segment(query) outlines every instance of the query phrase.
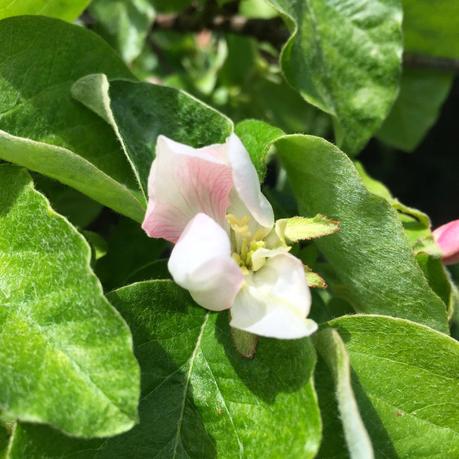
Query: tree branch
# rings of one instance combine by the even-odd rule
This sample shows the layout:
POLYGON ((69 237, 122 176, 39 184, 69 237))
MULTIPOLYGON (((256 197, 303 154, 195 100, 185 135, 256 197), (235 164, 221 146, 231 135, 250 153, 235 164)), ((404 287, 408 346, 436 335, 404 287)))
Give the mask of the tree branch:
POLYGON ((172 14, 168 15, 158 15, 153 26, 153 30, 170 30, 178 32, 199 32, 206 30, 244 35, 251 37, 256 38, 260 41, 268 42, 280 48, 284 42, 288 39, 289 35, 288 31, 280 18, 276 18, 268 20, 258 19, 250 19, 237 15, 229 16, 219 15, 208 17, 190 14, 177 15, 172 14))
MULTIPOLYGON (((204 30, 209 30, 215 32, 231 33, 255 38, 261 41, 267 42, 279 49, 286 41, 290 35, 281 18, 275 18, 267 20, 261 19, 250 19, 239 15, 207 14, 195 14, 195 11, 187 11, 183 14, 158 15, 153 26, 153 30, 170 30, 178 32, 200 32, 204 30)), ((459 72, 459 59, 452 59, 405 52, 403 56, 403 64, 408 67, 417 68, 428 68, 446 71, 459 72)))
POLYGON ((459 59, 454 59, 420 54, 405 52, 403 56, 403 61, 404 65, 414 68, 428 68, 446 71, 459 72, 459 59))

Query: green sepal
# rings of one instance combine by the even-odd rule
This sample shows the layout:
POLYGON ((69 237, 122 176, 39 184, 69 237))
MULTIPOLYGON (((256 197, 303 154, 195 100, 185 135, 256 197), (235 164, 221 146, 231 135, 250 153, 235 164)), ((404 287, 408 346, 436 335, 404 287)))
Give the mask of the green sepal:
POLYGON ((312 271, 309 267, 305 265, 304 267, 306 280, 308 287, 313 288, 321 288, 323 289, 328 287, 327 283, 326 282, 319 274, 312 271))
POLYGON ((293 243, 303 240, 309 240, 333 234, 339 231, 339 222, 329 218, 321 214, 318 214, 311 218, 297 216, 285 219, 276 220, 275 230, 281 241, 285 241, 293 243))
POLYGON ((234 328, 231 327, 231 333, 232 339, 236 349, 239 353, 242 356, 249 359, 253 359, 255 357, 256 349, 258 342, 258 336, 240 329, 234 328))

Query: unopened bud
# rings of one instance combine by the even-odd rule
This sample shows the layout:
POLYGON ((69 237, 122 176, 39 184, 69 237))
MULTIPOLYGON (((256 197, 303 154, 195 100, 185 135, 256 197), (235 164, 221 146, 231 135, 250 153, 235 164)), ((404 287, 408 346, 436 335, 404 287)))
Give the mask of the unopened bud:
POLYGON ((433 231, 433 235, 436 242, 440 248, 443 262, 448 265, 458 263, 459 261, 459 219, 450 222, 439 227, 433 231))

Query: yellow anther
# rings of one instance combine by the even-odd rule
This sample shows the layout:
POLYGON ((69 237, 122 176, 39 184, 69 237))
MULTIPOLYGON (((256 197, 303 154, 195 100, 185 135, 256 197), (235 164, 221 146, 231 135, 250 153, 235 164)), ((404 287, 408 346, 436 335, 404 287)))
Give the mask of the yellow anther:
POLYGON ((248 215, 239 218, 232 214, 228 214, 226 218, 231 228, 231 237, 233 248, 235 251, 232 255, 232 257, 240 267, 243 274, 248 274, 252 268, 252 257, 258 249, 265 247, 264 236, 266 232, 262 229, 258 229, 253 236, 249 228, 250 218, 248 215))

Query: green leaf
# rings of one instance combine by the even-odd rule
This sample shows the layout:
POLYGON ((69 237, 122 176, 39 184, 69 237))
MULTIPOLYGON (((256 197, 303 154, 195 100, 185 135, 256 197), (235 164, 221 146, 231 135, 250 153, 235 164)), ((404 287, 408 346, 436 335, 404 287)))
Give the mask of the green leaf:
POLYGON ((137 223, 125 218, 121 218, 118 222, 110 227, 106 239, 108 247, 106 256, 101 258, 96 265, 95 271, 102 282, 106 290, 110 291, 125 285, 130 282, 133 275, 143 268, 158 261, 161 256, 166 257, 169 244, 164 241, 165 240, 149 238, 137 223))
POLYGON ((263 181, 266 175, 270 148, 273 141, 280 136, 283 135, 283 131, 280 129, 262 121, 256 120, 245 120, 238 123, 235 128, 235 132, 239 137, 250 154, 252 161, 257 171, 260 181, 263 181))
POLYGON ((413 255, 396 212, 387 201, 367 191, 354 166, 345 154, 328 142, 317 137, 296 135, 284 137, 274 143, 288 175, 302 215, 307 216, 321 213, 340 222, 340 232, 314 241, 332 266, 345 289, 342 293, 358 312, 385 314, 405 318, 425 324, 444 332, 448 332, 445 306, 441 300, 430 288, 413 255))
POLYGON ((399 95, 388 117, 377 134, 378 138, 389 145, 407 152, 413 151, 421 142, 438 117, 441 107, 448 95, 453 81, 454 75, 450 73, 424 69, 405 69, 403 73, 399 95))
POLYGON ((176 89, 145 83, 118 80, 108 81, 105 75, 90 75, 76 82, 72 89, 74 97, 108 121, 116 132, 136 175, 138 181, 146 196, 148 177, 153 158, 157 135, 163 134, 177 141, 197 147, 223 142, 232 130, 232 123, 228 118, 184 92, 176 89))
POLYGON ((412 248, 415 255, 422 252, 427 253, 439 259, 441 254, 433 238, 430 219, 426 214, 419 210, 405 205, 393 197, 391 193, 385 185, 369 176, 360 162, 354 163, 360 178, 368 191, 386 200, 397 211, 397 215, 404 228, 405 234, 412 248))
POLYGON ((351 0, 346 2, 317 0, 298 1, 290 0, 270 0, 271 4, 283 15, 293 34, 284 46, 281 56, 281 65, 286 78, 293 87, 297 89, 306 100, 333 117, 337 143, 349 154, 355 154, 364 146, 386 117, 397 95, 402 46, 401 24, 402 14, 400 0, 351 0))
POLYGON ((9 44, 1 49, 2 64, 0 71, 0 159, 12 162, 53 178, 78 190, 99 202, 138 221, 142 220, 145 208, 145 201, 140 192, 131 169, 118 143, 109 126, 71 97, 70 88, 74 81, 88 73, 103 72, 115 77, 131 77, 130 72, 107 44, 96 35, 84 28, 68 24, 56 19, 36 16, 8 18, 0 22, 0 42, 9 44))
POLYGON ((22 169, 7 165, 0 165, 0 270, 2 274, 0 288, 0 408, 5 415, 25 421, 50 424, 75 436, 94 437, 113 435, 130 429, 137 420, 137 406, 139 394, 139 370, 132 351, 132 342, 128 327, 104 297, 99 282, 90 269, 90 250, 84 239, 67 221, 52 210, 44 197, 34 190, 30 176, 22 169))
POLYGON ((431 287, 443 301, 447 307, 449 317, 452 315, 456 299, 455 295, 456 295, 454 284, 448 271, 442 262, 440 258, 435 258, 425 252, 421 252, 416 255, 416 259, 428 280, 431 287))
POLYGON ((406 50, 417 53, 425 54, 443 57, 459 58, 459 31, 457 20, 459 13, 459 3, 454 0, 403 0, 404 18, 403 27, 405 46, 406 50))
POLYGON ((284 219, 277 220, 275 226, 275 231, 283 241, 284 240, 295 243, 304 240, 310 240, 330 235, 339 231, 339 222, 320 214, 318 214, 311 218, 297 216, 284 219))
POLYGON ((50 202, 52 207, 60 214, 68 218, 71 223, 79 228, 84 228, 94 221, 99 215, 102 210, 102 206, 79 192, 45 176, 37 174, 33 174, 33 178, 36 188, 47 197, 50 202))
POLYGON ((374 457, 373 447, 364 424, 363 424, 351 384, 351 372, 349 358, 343 342, 339 335, 335 330, 325 329, 316 334, 314 338, 314 342, 318 351, 327 364, 333 375, 336 389, 336 397, 341 418, 345 437, 351 459, 370 459, 374 457))
POLYGON ((358 161, 354 161, 354 165, 364 186, 366 187, 368 191, 374 194, 383 198, 389 202, 393 201, 393 196, 387 187, 381 182, 371 177, 364 168, 362 164, 358 161))
POLYGON ((240 14, 248 18, 270 19, 277 16, 277 11, 264 0, 241 0, 239 7, 240 14))
POLYGON ((0 0, 0 19, 6 18, 11 16, 28 15, 39 15, 59 18, 70 22, 78 18, 91 1, 89 0, 0 0))
POLYGON ((105 240, 96 232, 86 230, 82 233, 85 238, 90 246, 92 254, 92 260, 96 261, 104 257, 107 253, 107 244, 105 240))
POLYGON ((142 368, 143 395, 140 407, 140 424, 127 434, 106 441, 101 445, 67 439, 49 430, 32 426, 20 426, 21 436, 16 436, 12 448, 12 458, 42 458, 51 453, 58 457, 70 454, 90 459, 129 457, 141 458, 168 457, 212 458, 217 457, 266 457, 313 458, 319 446, 321 426, 316 397, 312 382, 312 373, 315 363, 315 352, 308 339, 287 341, 260 338, 255 359, 243 359, 234 348, 226 314, 209 313, 192 302, 189 295, 170 281, 154 281, 135 284, 121 289, 110 295, 110 299, 130 325, 133 332, 136 352, 142 368))
POLYGON ((6 459, 10 433, 6 426, 4 425, 0 422, 0 459, 6 459))
POLYGON ((343 427, 341 420, 335 394, 335 385, 331 373, 323 360, 318 353, 318 358, 314 374, 314 378, 318 397, 323 427, 322 436, 322 442, 318 453, 316 457, 322 459, 349 459, 349 454, 344 436, 343 427))
POLYGON ((132 62, 141 52, 146 38, 155 16, 155 12, 150 0, 94 0, 91 4, 89 9, 91 16, 97 20, 96 30, 100 29, 101 35, 107 37, 109 42, 113 44, 115 48, 119 50, 123 58, 127 62, 132 62))
POLYGON ((346 346, 351 360, 353 385, 361 413, 378 456, 388 458, 403 458, 424 457, 453 458, 459 456, 459 415, 458 406, 459 380, 459 343, 447 336, 426 327, 406 320, 369 315, 343 317, 331 321, 330 325, 338 330, 346 346))

